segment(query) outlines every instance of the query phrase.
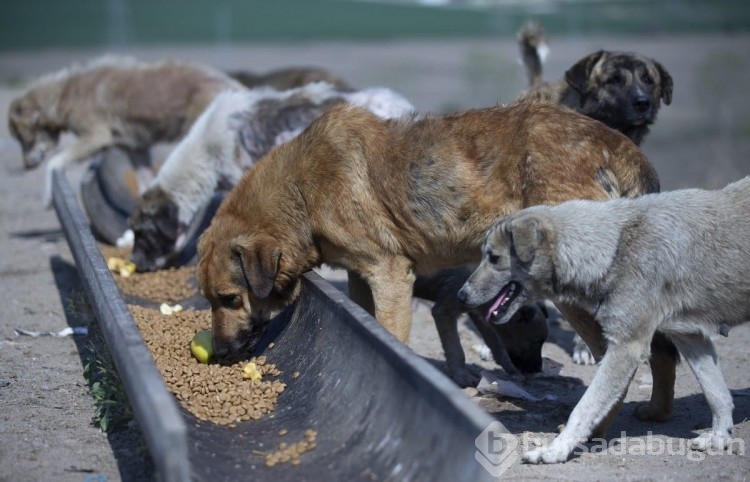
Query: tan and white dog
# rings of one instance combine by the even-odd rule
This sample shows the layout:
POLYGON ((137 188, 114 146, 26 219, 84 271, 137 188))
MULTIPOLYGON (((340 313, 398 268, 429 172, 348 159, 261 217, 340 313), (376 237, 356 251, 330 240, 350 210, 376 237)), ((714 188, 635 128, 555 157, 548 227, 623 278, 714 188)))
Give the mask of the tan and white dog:
POLYGON ((10 132, 22 145, 24 166, 28 169, 34 169, 48 158, 44 202, 49 206, 51 199, 51 170, 88 160, 95 154, 111 146, 118 146, 128 151, 137 173, 141 189, 153 177, 149 148, 156 143, 176 141, 187 133, 192 124, 219 92, 227 90, 244 90, 243 86, 223 73, 205 66, 169 61, 146 63, 130 57, 106 56, 82 65, 74 65, 38 79, 11 103, 8 114, 10 132), (69 132, 76 136, 75 142, 56 153, 60 133, 69 132))
POLYGON ((689 189, 649 195, 634 199, 618 199, 605 202, 573 201, 554 206, 533 206, 500 219, 488 232, 482 250, 482 262, 459 292, 459 298, 470 307, 485 307, 488 317, 497 324, 507 322, 521 306, 537 299, 551 299, 564 314, 587 312, 589 325, 580 324, 587 319, 579 316, 568 317, 601 361, 592 382, 571 414, 565 428, 548 446, 535 449, 522 456, 527 463, 557 463, 566 461, 580 442, 586 440, 623 398, 639 364, 649 357, 649 346, 656 332, 663 334, 675 344, 697 377, 712 412, 712 428, 692 441, 692 449, 726 449, 731 437, 733 404, 710 336, 720 333, 727 336, 730 328, 750 319, 750 218, 750 176, 716 191, 689 189), (585 337, 583 333, 600 330, 606 344, 585 337))

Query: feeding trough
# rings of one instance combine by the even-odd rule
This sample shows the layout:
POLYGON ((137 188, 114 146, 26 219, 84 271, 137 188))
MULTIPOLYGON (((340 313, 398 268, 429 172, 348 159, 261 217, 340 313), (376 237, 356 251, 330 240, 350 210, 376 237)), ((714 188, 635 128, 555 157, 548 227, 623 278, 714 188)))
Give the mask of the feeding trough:
POLYGON ((167 387, 101 255, 89 223, 80 208, 75 193, 62 173, 54 172, 54 204, 88 296, 158 471, 164 480, 232 480, 249 479, 283 481, 358 480, 469 481, 493 479, 475 459, 475 440, 494 419, 471 401, 446 376, 389 334, 378 322, 329 283, 313 272, 305 274, 301 298, 275 319, 256 351, 287 373, 300 372, 281 395, 273 412, 258 420, 242 422, 232 427, 200 421, 181 408, 167 387), (268 467, 260 453, 281 443, 280 430, 289 441, 300 439, 308 428, 317 432, 316 448, 303 454, 299 465, 283 464, 268 467), (264 350, 272 342, 274 350, 264 350))

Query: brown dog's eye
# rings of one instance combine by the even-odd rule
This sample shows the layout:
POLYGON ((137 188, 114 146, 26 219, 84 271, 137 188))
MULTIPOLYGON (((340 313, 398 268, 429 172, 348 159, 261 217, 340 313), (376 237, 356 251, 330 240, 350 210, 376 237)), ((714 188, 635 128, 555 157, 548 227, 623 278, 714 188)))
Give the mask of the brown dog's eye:
POLYGON ((228 308, 238 308, 241 304, 241 296, 234 294, 228 295, 219 295, 218 298, 219 302, 223 307, 228 308))
POLYGON ((652 85, 654 82, 653 78, 647 73, 646 73, 642 76, 642 80, 645 84, 652 85))

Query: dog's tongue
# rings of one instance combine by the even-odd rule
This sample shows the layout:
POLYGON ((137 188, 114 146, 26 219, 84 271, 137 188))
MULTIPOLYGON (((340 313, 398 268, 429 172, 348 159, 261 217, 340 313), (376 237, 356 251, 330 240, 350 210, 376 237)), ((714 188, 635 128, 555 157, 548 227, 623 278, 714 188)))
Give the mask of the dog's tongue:
POLYGON ((508 284, 503 288, 495 301, 488 311, 486 315, 486 321, 491 322, 492 317, 494 312, 498 310, 507 300, 511 289, 511 284, 508 284))

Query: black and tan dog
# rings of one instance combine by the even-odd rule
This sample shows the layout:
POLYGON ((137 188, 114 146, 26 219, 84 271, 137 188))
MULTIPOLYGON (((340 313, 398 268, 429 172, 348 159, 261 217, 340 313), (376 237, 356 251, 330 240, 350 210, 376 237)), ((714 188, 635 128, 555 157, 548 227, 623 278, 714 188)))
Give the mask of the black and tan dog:
POLYGON ((655 122, 662 100, 667 106, 671 103, 673 88, 673 78, 660 63, 637 53, 600 50, 581 59, 566 71, 563 79, 555 82, 543 81, 542 66, 547 47, 543 27, 536 23, 529 23, 519 31, 519 42, 522 60, 529 78, 529 93, 544 93, 552 96, 555 101, 602 122, 623 133, 639 146, 649 131, 649 126, 655 122))
POLYGON ((414 285, 414 297, 434 302, 432 309, 432 314, 446 359, 446 373, 461 387, 476 386, 480 377, 467 367, 465 356, 458 333, 458 318, 465 312, 489 348, 495 362, 509 374, 521 374, 526 375, 541 372, 543 366, 542 347, 548 336, 548 327, 547 320, 550 315, 544 303, 536 303, 525 306, 509 321, 501 325, 495 325, 489 321, 482 310, 467 310, 465 306, 459 302, 456 295, 471 273, 471 268, 462 267, 442 270, 432 277, 418 276, 414 285))

